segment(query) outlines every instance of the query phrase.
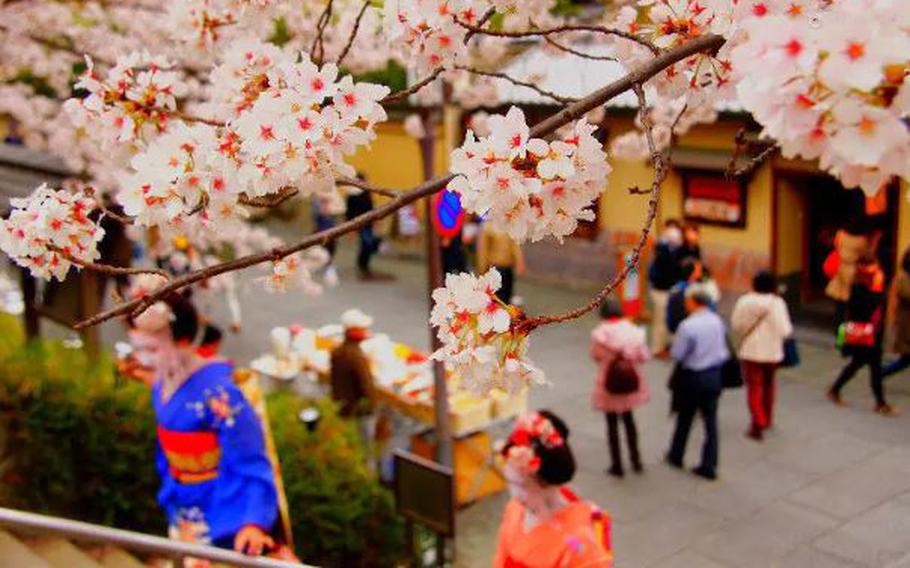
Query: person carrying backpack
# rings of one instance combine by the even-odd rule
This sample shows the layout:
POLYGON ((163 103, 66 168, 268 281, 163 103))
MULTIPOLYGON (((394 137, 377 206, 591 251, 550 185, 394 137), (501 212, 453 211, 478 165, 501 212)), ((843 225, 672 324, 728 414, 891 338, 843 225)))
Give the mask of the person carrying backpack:
POLYGON ((621 418, 625 426, 632 467, 637 474, 643 471, 638 445, 637 431, 632 411, 650 400, 650 391, 644 375, 641 370, 641 364, 651 356, 647 346, 644 331, 625 318, 618 303, 609 299, 600 308, 601 323, 591 332, 591 355, 598 366, 591 398, 594 409, 605 413, 611 465, 606 473, 616 477, 623 477, 624 473, 621 454, 618 423, 621 418))

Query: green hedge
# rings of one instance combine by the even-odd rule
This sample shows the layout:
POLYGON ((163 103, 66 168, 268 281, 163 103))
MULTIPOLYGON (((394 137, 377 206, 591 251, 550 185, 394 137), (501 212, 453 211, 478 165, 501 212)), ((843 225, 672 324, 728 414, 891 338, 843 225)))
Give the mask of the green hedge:
MULTIPOLYGON (((18 321, 0 314, 0 505, 154 534, 166 533, 164 515, 154 499, 159 483, 155 469, 155 422, 147 387, 116 380, 110 358, 94 366, 89 364, 81 351, 66 349, 60 342, 42 341, 24 347, 18 321)), ((404 550, 402 521, 395 515, 391 496, 364 467, 363 452, 352 425, 338 418, 330 403, 319 403, 323 416, 318 430, 310 434, 296 418, 303 402, 280 392, 268 397, 270 420, 283 469, 297 551, 306 562, 326 566, 390 566, 398 563, 404 550)))

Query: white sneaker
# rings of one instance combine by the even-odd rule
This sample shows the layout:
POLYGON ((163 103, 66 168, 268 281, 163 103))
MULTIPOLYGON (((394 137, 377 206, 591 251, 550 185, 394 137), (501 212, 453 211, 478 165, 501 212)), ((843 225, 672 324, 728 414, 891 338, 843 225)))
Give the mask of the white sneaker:
POLYGON ((339 283, 339 277, 336 269, 334 265, 329 265, 325 270, 323 278, 324 284, 328 287, 332 288, 336 287, 339 283))

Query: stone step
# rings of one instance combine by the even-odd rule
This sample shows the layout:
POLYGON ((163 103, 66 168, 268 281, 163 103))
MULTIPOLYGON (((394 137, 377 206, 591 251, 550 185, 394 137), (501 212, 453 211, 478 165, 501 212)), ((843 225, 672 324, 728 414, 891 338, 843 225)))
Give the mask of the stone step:
POLYGON ((45 560, 48 565, 54 568, 101 568, 100 564, 94 561, 91 557, 69 541, 58 537, 38 537, 28 541, 29 548, 45 560))
POLYGON ((6 531, 0 530, 0 568, 17 568, 21 567, 40 568, 52 568, 52 565, 45 561, 42 557, 38 555, 24 543, 6 531))
POLYGON ((122 549, 112 546, 105 546, 107 547, 98 548, 91 551, 91 555, 103 568, 145 568, 146 565, 129 553, 122 549))

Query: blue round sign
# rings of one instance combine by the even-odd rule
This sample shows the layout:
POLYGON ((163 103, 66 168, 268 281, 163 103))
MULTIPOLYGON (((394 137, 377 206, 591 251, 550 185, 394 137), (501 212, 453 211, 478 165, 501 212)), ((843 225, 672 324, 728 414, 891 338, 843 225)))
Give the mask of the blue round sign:
POLYGON ((447 190, 445 190, 436 196, 433 209, 434 213, 433 220, 434 226, 438 234, 443 237, 450 238, 455 237, 461 230, 464 220, 465 213, 457 193, 447 190))

